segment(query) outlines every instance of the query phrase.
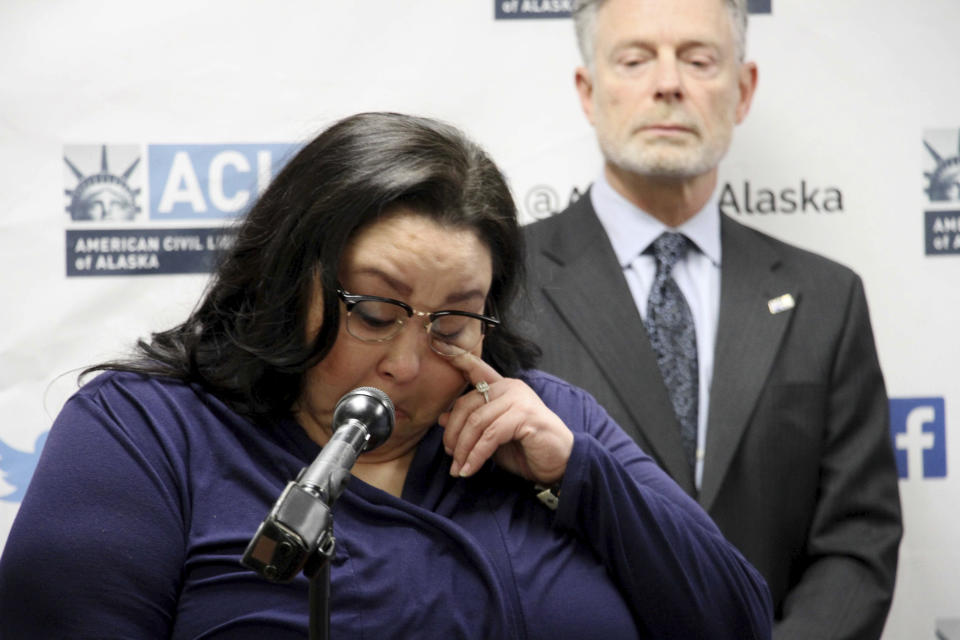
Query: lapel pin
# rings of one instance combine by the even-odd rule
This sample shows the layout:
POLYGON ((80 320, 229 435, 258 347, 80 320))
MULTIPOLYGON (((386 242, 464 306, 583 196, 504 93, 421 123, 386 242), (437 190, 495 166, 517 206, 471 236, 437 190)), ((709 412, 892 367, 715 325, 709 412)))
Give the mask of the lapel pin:
POLYGON ((791 294, 787 293, 777 297, 773 298, 768 301, 768 309, 771 314, 777 314, 794 308, 795 304, 795 300, 791 294))

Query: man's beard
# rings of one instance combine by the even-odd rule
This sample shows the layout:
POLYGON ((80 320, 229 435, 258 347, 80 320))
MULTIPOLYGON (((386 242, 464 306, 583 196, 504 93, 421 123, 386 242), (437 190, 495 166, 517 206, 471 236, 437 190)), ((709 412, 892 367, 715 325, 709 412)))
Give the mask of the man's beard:
POLYGON ((611 136, 605 127, 597 127, 599 146, 607 162, 627 172, 647 177, 670 179, 686 179, 702 175, 716 168, 728 149, 732 136, 733 121, 729 117, 727 122, 719 123, 719 133, 707 139, 703 139, 703 128, 690 118, 671 109, 644 118, 631 124, 633 133, 626 138, 611 136), (686 128, 693 133, 679 134, 685 136, 695 136, 695 140, 674 141, 664 138, 649 141, 643 139, 647 134, 638 131, 644 127, 655 125, 672 125, 686 128))

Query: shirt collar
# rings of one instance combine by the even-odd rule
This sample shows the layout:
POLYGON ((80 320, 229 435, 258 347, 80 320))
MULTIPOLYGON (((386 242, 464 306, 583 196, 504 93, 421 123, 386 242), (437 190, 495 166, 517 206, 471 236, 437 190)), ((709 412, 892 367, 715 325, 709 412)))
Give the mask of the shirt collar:
POLYGON ((607 233, 619 262, 626 269, 663 231, 677 231, 686 235, 717 268, 721 263, 720 228, 720 215, 715 192, 703 208, 677 228, 669 227, 651 215, 634 205, 611 187, 602 171, 590 190, 591 202, 599 220, 607 233))

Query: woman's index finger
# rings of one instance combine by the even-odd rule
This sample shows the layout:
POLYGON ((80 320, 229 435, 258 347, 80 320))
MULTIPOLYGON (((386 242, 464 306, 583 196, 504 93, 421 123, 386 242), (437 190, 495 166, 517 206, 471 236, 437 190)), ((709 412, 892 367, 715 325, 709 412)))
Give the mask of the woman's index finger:
POLYGON ((492 366, 484 361, 473 353, 468 352, 449 359, 451 364, 462 372, 467 382, 471 385, 475 385, 483 380, 489 384, 495 382, 503 378, 492 366))

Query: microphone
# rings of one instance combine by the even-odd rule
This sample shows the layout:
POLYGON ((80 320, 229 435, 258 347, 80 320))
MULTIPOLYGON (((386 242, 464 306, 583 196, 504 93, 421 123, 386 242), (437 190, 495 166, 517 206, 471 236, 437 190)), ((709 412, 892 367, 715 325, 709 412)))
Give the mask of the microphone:
POLYGON ((350 475, 350 471, 360 453, 374 449, 388 439, 394 426, 394 407, 388 396, 380 390, 372 387, 360 387, 344 395, 336 405, 333 416, 333 435, 312 464, 301 472, 297 480, 303 488, 315 494, 330 507, 340 496, 350 475))
POLYGON ((342 493, 357 458, 361 453, 374 449, 389 438, 395 422, 393 403, 383 391, 372 387, 360 387, 346 394, 338 401, 333 414, 333 435, 312 464, 301 470, 296 480, 289 483, 249 543, 241 562, 272 582, 289 582, 302 568, 309 578, 318 571, 332 555, 335 542, 332 533, 332 506, 342 493))

